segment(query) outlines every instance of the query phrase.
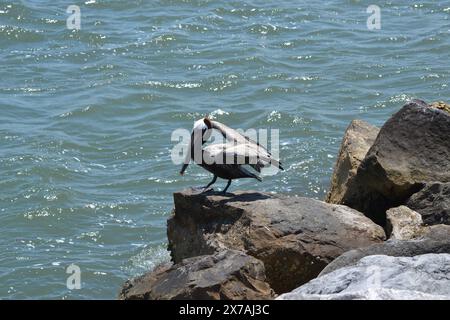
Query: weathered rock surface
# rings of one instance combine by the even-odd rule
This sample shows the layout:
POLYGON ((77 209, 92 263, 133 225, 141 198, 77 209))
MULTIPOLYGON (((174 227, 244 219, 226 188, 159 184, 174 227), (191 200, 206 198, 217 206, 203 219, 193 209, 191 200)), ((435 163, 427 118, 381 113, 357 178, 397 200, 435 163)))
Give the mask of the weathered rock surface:
POLYGON ((202 256, 186 259, 176 265, 166 264, 152 272, 126 282, 120 294, 118 299, 140 299, 163 300, 188 299, 217 300, 222 299, 231 300, 239 300, 272 299, 275 295, 273 291, 265 281, 265 275, 264 266, 262 262, 239 251, 226 250, 212 255, 202 256))
POLYGON ((349 251, 340 256, 331 263, 322 271, 320 275, 323 275, 334 271, 341 268, 353 265, 363 257, 373 255, 384 255, 398 257, 410 257, 430 253, 434 253, 438 254, 443 253, 450 253, 450 226, 444 225, 437 225, 429 228, 429 232, 417 239, 404 241, 398 240, 389 240, 383 243, 370 246, 365 248, 361 248, 349 251))
POLYGON ((380 299, 384 300, 401 299, 419 300, 428 299, 450 299, 450 254, 426 254, 412 257, 395 257, 383 255, 376 255, 364 257, 352 266, 344 267, 319 277, 296 289, 277 298, 281 300, 298 299, 366 299, 373 300, 380 299))
POLYGON ((405 206, 401 206, 389 209, 386 213, 387 217, 387 226, 388 234, 390 239, 405 240, 410 240, 421 236, 427 232, 428 228, 423 226, 422 216, 418 213, 405 206))
POLYGON ((439 225, 435 225, 428 227, 428 232, 424 234, 421 238, 429 239, 437 241, 441 241, 444 239, 450 239, 450 225, 447 225, 441 224, 439 225))
POLYGON ((364 121, 360 120, 353 120, 348 127, 345 132, 341 145, 334 170, 332 175, 330 189, 327 195, 326 202, 338 204, 342 202, 343 198, 347 191, 349 185, 356 174, 357 169, 375 140, 380 129, 364 121))
POLYGON ((443 183, 435 182, 426 184, 421 190, 411 196, 405 203, 408 207, 416 211, 422 215, 423 222, 428 225, 441 224, 450 224, 450 183, 443 183))
POLYGON ((443 182, 450 182, 450 114, 444 110, 430 106, 421 100, 414 100, 403 107, 386 122, 381 129, 375 141, 358 168, 357 173, 343 198, 342 203, 363 212, 379 224, 384 225, 385 221, 385 211, 389 208, 403 204, 410 196, 420 190, 424 183, 436 181, 443 182))
POLYGON ((253 192, 236 192, 233 196, 214 192, 199 194, 191 190, 174 193, 175 207, 174 214, 168 221, 168 230, 169 248, 175 264, 186 258, 199 255, 212 254, 226 248, 240 250, 264 262, 268 284, 279 294, 293 289, 317 276, 323 268, 342 253, 355 248, 365 247, 382 241, 385 237, 383 229, 359 212, 350 208, 301 197, 293 197, 253 192))

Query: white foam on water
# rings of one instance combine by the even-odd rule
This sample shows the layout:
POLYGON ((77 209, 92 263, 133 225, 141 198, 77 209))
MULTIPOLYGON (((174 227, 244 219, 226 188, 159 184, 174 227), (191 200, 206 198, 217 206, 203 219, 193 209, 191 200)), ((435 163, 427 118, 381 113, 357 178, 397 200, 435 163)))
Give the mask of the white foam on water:
POLYGON ((166 244, 162 244, 155 246, 149 246, 143 249, 135 255, 131 257, 129 261, 127 266, 122 269, 131 276, 136 276, 151 271, 160 264, 170 261, 170 255, 166 248, 166 244))

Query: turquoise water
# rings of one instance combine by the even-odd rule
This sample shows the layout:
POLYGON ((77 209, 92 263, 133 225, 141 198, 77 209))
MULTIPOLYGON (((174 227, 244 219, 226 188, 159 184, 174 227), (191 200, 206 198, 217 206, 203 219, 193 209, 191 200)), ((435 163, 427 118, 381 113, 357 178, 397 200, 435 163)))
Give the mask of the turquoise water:
POLYGON ((139 274, 168 259, 166 250, 166 221, 172 209, 172 193, 188 186, 206 184, 211 175, 195 166, 190 166, 185 176, 178 176, 179 167, 171 163, 171 132, 178 128, 191 128, 194 121, 208 112, 217 120, 237 128, 280 128, 281 155, 286 170, 259 183, 255 179, 233 182, 230 190, 249 189, 290 193, 319 198, 324 196, 343 132, 351 119, 360 118, 378 126, 410 99, 449 100, 450 5, 449 1, 270 1, 209 1, 203 0, 127 1, 109 0, 69 1, 0 1, 0 298, 53 299, 114 299, 125 279, 139 274), (73 3, 81 8, 81 30, 67 30, 65 9, 73 3), (372 3, 381 8, 381 29, 371 31, 366 28, 366 9, 372 3), (68 290, 66 269, 72 262, 81 268, 81 290, 68 290))

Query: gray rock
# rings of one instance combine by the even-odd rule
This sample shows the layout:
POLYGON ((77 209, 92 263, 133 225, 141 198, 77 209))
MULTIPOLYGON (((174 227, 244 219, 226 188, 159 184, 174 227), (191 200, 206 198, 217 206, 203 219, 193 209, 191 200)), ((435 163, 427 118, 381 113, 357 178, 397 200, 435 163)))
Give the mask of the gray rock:
POLYGON ((320 275, 324 275, 340 268, 350 266, 356 263, 363 257, 373 255, 385 255, 397 257, 410 257, 430 253, 434 253, 438 254, 443 253, 450 253, 450 226, 442 225, 431 226, 430 232, 417 239, 405 241, 397 240, 389 240, 383 243, 374 245, 364 248, 352 250, 345 253, 336 259, 325 268, 320 275))
POLYGON ((118 299, 172 300, 181 299, 221 300, 240 300, 271 299, 275 296, 273 291, 265 281, 265 275, 264 266, 262 262, 241 252, 226 250, 212 255, 202 256, 186 259, 175 265, 168 264, 161 266, 154 271, 137 278, 127 281, 124 285, 118 299))
POLYGON ((394 257, 382 255, 365 256, 354 265, 342 268, 317 278, 289 293, 284 294, 276 298, 281 300, 302 299, 318 299, 335 300, 348 299, 381 300, 404 299, 412 300, 435 299, 450 299, 450 254, 427 254, 411 257, 394 257))
POLYGON ((420 190, 424 183, 433 181, 450 182, 450 114, 443 110, 429 106, 424 101, 414 100, 403 107, 384 124, 372 146, 358 168, 356 175, 343 198, 342 203, 363 212, 380 225, 385 225, 385 214, 386 210, 404 203, 413 194, 420 190))
POLYGON ((435 182, 426 184, 423 189, 412 195, 405 203, 408 207, 420 213, 425 224, 429 225, 440 224, 450 224, 450 183, 443 183, 435 182))
POLYGON ((174 194, 175 208, 173 216, 168 220, 168 233, 169 247, 173 261, 177 263, 185 258, 212 253, 228 248, 242 251, 264 262, 268 284, 278 293, 287 292, 317 276, 326 265, 343 253, 349 250, 381 242, 385 239, 384 230, 361 213, 345 206, 329 204, 321 201, 300 197, 276 195, 254 192, 237 192, 233 195, 217 193, 198 194, 191 190, 185 190, 174 194))
POLYGON ((441 224, 439 225, 435 225, 428 227, 428 232, 421 237, 423 239, 428 239, 436 241, 446 241, 442 239, 450 239, 450 225, 447 225, 441 224))
POLYGON ((393 208, 389 209, 386 213, 387 217, 387 226, 388 234, 390 239, 405 240, 410 240, 419 237, 428 232, 428 228, 423 226, 422 216, 418 213, 405 206, 400 206, 393 208))
POLYGON ((375 140, 380 129, 361 120, 353 120, 348 127, 345 132, 341 145, 335 167, 333 172, 329 191, 326 198, 326 202, 338 204, 342 203, 344 196, 348 190, 348 186, 356 175, 357 169, 375 140))

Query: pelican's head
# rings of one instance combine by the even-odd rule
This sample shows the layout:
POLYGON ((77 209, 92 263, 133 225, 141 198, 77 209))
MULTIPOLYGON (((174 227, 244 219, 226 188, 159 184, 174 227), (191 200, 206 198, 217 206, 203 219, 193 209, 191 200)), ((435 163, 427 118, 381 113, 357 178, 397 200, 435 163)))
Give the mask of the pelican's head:
POLYGON ((197 147, 197 151, 201 152, 201 146, 208 140, 211 135, 211 130, 212 126, 211 121, 207 116, 205 118, 198 120, 194 123, 190 139, 189 147, 190 147, 188 154, 187 152, 186 158, 181 169, 180 174, 183 175, 191 159, 192 159, 197 147))

